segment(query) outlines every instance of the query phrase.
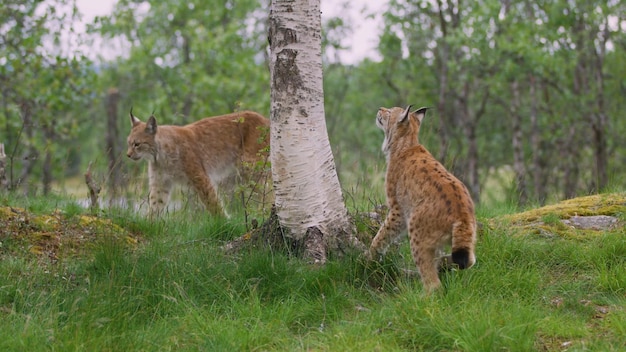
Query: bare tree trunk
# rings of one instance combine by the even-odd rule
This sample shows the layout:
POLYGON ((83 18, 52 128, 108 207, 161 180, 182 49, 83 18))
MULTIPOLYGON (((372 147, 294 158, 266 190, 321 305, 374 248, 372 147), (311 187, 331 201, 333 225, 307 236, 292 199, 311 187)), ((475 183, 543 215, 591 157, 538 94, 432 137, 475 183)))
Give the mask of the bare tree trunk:
POLYGON ((596 191, 600 191, 606 187, 608 183, 608 152, 606 132, 608 121, 606 110, 604 92, 604 81, 603 66, 607 42, 609 38, 608 26, 606 23, 600 43, 599 52, 598 49, 594 49, 595 56, 593 58, 595 64, 593 68, 595 79, 595 89, 596 93, 595 100, 597 108, 597 113, 590 114, 591 124, 593 134, 594 148, 596 164, 595 181, 597 184, 596 191))
MULTIPOLYGON (((438 61, 439 65, 438 69, 439 77, 439 87, 437 108, 439 113, 439 126, 440 146, 437 160, 438 159, 443 163, 447 155, 449 144, 449 135, 450 133, 447 126, 448 125, 447 120, 449 112, 447 108, 447 103, 446 98, 448 90, 448 62, 450 54, 450 45, 443 40, 438 45, 438 61)), ((443 15, 440 11, 440 25, 444 38, 447 34, 446 25, 443 15)), ((441 11, 441 4, 439 4, 439 10, 441 11)))
MULTIPOLYGON (((447 92, 447 62, 444 62, 440 70, 439 85, 438 112, 440 117, 439 120, 439 129, 440 145, 437 159, 443 162, 447 156, 449 144, 450 134, 448 127, 448 119, 449 109, 447 109, 447 102, 446 98, 447 92)), ((443 51, 446 55, 440 60, 447 60, 447 53, 444 47, 443 51)))
POLYGON ((480 187, 479 170, 478 166, 479 156, 476 135, 476 124, 472 121, 466 125, 466 136, 468 139, 467 171, 469 177, 468 182, 468 186, 471 195, 475 203, 479 203, 481 191, 480 187))
POLYGON ((31 174, 39 155, 38 151, 32 143, 31 141, 34 135, 34 125, 32 119, 29 103, 23 102, 21 108, 22 125, 23 131, 21 135, 23 145, 26 146, 22 153, 21 159, 22 163, 22 170, 16 182, 17 185, 22 187, 25 194, 31 194, 32 190, 28 181, 28 179, 31 174))
POLYGON ((542 145, 541 130, 538 123, 538 110, 537 106, 538 102, 537 91, 536 87, 538 83, 532 74, 529 80, 530 83, 529 92, 531 104, 530 121, 531 129, 530 134, 532 157, 532 163, 533 167, 532 172, 532 176, 534 188, 534 195, 536 199, 541 205, 545 204, 547 196, 546 187, 546 164, 542 145))
MULTIPOLYGON (((589 88, 587 80, 585 63, 582 55, 580 55, 574 68, 572 92, 576 98, 575 102, 579 105, 577 111, 580 115, 578 118, 570 116, 569 129, 564 140, 564 145, 561 149, 561 159, 565 164, 563 168, 563 175, 564 179, 563 190, 563 195, 566 199, 576 197, 580 174, 580 150, 579 146, 583 144, 577 139, 578 133, 577 125, 584 120, 587 115, 585 111, 588 107, 584 104, 589 88)), ((576 46, 581 48, 584 42, 578 41, 576 46)))
MULTIPOLYGON (((193 92, 190 92, 184 99, 183 108, 182 106, 183 123, 185 124, 189 123, 193 100, 192 99, 193 92)), ((183 38, 183 62, 186 67, 190 65, 191 59, 191 46, 189 37, 185 35, 183 38)))
POLYGON ((608 159, 606 131, 607 118, 604 112, 599 112, 595 118, 592 126, 594 146, 595 162, 595 180, 596 186, 594 190, 596 192, 600 191, 606 187, 608 183, 608 175, 607 171, 608 167, 608 159))
POLYGON ((271 0, 269 23, 271 90, 271 143, 270 150, 277 216, 282 227, 287 230, 287 237, 306 242, 305 256, 317 263, 324 263, 328 252, 358 243, 354 235, 354 229, 345 206, 328 138, 325 120, 322 73, 320 0, 271 0))
POLYGON ((513 157, 514 162, 513 167, 515 174, 515 180, 516 192, 518 199, 518 206, 525 206, 528 202, 527 177, 523 145, 524 143, 521 118, 519 110, 521 105, 519 87, 519 82, 515 79, 511 84, 512 100, 510 106, 510 113, 512 121, 512 135, 513 157))
POLYGON ((579 162, 579 155, 580 153, 576 139, 577 134, 575 125, 570 125, 569 132, 565 142, 565 146, 562 152, 562 159, 565 163, 564 172, 564 187, 563 192, 566 199, 577 197, 577 192, 580 173, 579 162))
POLYGON ((588 120, 592 144, 595 160, 593 179, 589 188, 592 192, 597 192, 606 187, 608 183, 608 151, 606 131, 608 123, 608 119, 605 105, 603 65, 610 33, 607 17, 602 23, 587 23, 583 15, 578 15, 572 29, 576 44, 577 56, 577 61, 575 69, 573 91, 581 103, 580 111, 584 119, 588 120))
POLYGON ((8 188, 8 184, 6 176, 6 156, 5 152, 4 145, 3 143, 0 143, 0 192, 6 191, 8 188))
POLYGON ((109 199, 113 200, 118 197, 122 182, 121 162, 119 157, 121 153, 119 144, 120 136, 118 125, 118 106, 120 94, 117 88, 110 88, 107 93, 106 105, 107 117, 106 147, 106 151, 108 162, 108 172, 109 176, 108 181, 109 195, 109 199))
POLYGON ((5 118, 5 127, 6 139, 5 141, 10 154, 9 161, 11 164, 8 171, 6 161, 7 156, 4 151, 4 144, 2 144, 3 166, 4 186, 0 185, 4 189, 11 189, 13 180, 13 155, 11 155, 10 150, 11 146, 15 145, 14 139, 16 139, 21 133, 15 133, 11 124, 9 116, 10 116, 8 100, 8 87, 4 86, 2 90, 2 107, 5 118))
POLYGON ((51 120, 51 121, 43 126, 43 130, 46 143, 46 147, 44 153, 44 158, 42 168, 42 178, 43 194, 48 195, 51 191, 53 179, 53 165, 52 167, 53 150, 51 150, 51 146, 55 145, 56 143, 55 120, 51 120))
POLYGON ((476 89, 472 81, 467 81, 463 84, 461 95, 457 97, 456 102, 459 118, 463 131, 464 143, 467 143, 468 148, 463 170, 466 176, 464 181, 472 197, 477 204, 480 200, 479 158, 478 147, 476 133, 477 126, 480 119, 484 114, 486 110, 486 104, 489 98, 489 88, 480 89, 476 89), (485 92, 480 101, 480 105, 476 111, 472 112, 468 103, 473 99, 470 92, 479 90, 485 92))
POLYGON ((46 150, 44 158, 42 167, 42 171, 43 175, 42 174, 43 196, 48 195, 51 191, 51 185, 53 180, 52 169, 52 155, 50 150, 46 150))

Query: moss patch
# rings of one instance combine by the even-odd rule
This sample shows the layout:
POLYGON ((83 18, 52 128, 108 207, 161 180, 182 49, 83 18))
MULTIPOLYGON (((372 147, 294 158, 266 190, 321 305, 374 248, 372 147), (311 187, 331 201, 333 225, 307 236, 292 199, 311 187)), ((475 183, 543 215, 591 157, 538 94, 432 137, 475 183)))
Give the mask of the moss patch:
POLYGON ((130 233, 109 220, 87 215, 66 215, 57 210, 50 214, 36 215, 22 208, 14 207, 0 207, 0 257, 7 255, 20 255, 20 252, 26 252, 53 263, 68 256, 77 256, 84 255, 104 241, 115 241, 129 247, 134 248, 139 241, 138 236, 130 233))
POLYGON ((603 194, 581 197, 567 200, 554 204, 514 214, 507 215, 494 219, 491 225, 495 227, 502 226, 513 227, 519 229, 516 233, 527 234, 535 234, 547 237, 557 236, 580 239, 593 235, 604 233, 606 231, 599 229, 581 229, 567 224, 562 221, 577 216, 595 216, 602 215, 615 217, 618 221, 612 228, 623 228, 626 215, 626 193, 614 193, 612 194, 603 194))

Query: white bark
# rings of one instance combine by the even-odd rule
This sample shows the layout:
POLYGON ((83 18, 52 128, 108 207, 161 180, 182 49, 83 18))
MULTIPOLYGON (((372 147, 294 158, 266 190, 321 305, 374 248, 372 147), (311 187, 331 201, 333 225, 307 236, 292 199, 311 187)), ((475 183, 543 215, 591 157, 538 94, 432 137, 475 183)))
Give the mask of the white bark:
POLYGON ((6 175, 6 156, 3 143, 0 143, 0 192, 7 189, 7 184, 8 186, 6 175))
POLYGON ((282 226, 290 230, 293 238, 300 239, 306 234, 307 229, 316 227, 322 232, 327 243, 338 233, 353 233, 343 198, 328 137, 325 120, 322 71, 320 0, 272 0, 270 9, 271 89, 271 145, 270 149, 277 215, 282 226))

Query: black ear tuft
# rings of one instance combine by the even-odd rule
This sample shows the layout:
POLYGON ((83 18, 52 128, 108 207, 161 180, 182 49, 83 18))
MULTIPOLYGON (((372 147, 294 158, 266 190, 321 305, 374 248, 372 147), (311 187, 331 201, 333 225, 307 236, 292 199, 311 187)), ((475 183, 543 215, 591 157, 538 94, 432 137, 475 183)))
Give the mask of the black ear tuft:
POLYGON ((157 128, 157 123, 156 119, 152 114, 148 120, 146 124, 145 132, 152 135, 156 134, 157 128))
POLYGON ((413 113, 418 114, 425 114, 427 110, 432 109, 429 107, 422 107, 418 109, 413 112, 413 113))
POLYGON ((133 108, 131 107, 129 115, 130 117, 131 123, 131 127, 135 126, 138 122, 139 124, 139 120, 138 118, 134 116, 132 112, 133 108))
POLYGON ((402 114, 402 116, 398 122, 402 122, 406 121, 410 113, 410 108, 411 110, 412 105, 408 105, 402 114))
POLYGON ((423 119, 425 116, 427 110, 431 108, 427 107, 421 107, 413 112, 417 117, 418 121, 421 123, 423 119))

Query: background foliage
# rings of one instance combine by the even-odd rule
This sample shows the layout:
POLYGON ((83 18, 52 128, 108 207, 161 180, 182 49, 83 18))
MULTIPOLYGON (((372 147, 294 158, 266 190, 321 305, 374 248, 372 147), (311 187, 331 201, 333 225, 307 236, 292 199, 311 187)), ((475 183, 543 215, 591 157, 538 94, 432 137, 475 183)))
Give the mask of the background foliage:
MULTIPOLYGON (((595 192, 617 182, 624 173, 624 95, 626 91, 626 10, 626 1, 511 1, 489 0, 460 1, 390 0, 386 6, 378 48, 381 60, 368 59, 352 64, 341 63, 336 54, 350 45, 344 39, 352 24, 338 17, 324 23, 326 113, 331 142, 344 188, 362 186, 381 192, 385 163, 379 148, 383 137, 372 121, 379 106, 431 106, 420 140, 468 185, 476 201, 537 202, 595 192)), ((83 173, 90 161, 111 195, 142 174, 144 166, 127 162, 124 155, 130 107, 140 119, 154 112, 160 123, 185 124, 201 117, 248 109, 269 115, 269 74, 267 64, 266 2, 253 1, 117 1, 113 12, 90 23, 86 35, 72 29, 80 15, 71 0, 27 1, 5 1, 0 12, 0 90, 0 140, 7 149, 10 187, 25 193, 49 192, 53 185, 83 173), (113 59, 97 58, 90 53, 90 45, 110 46, 121 52, 113 59)))

